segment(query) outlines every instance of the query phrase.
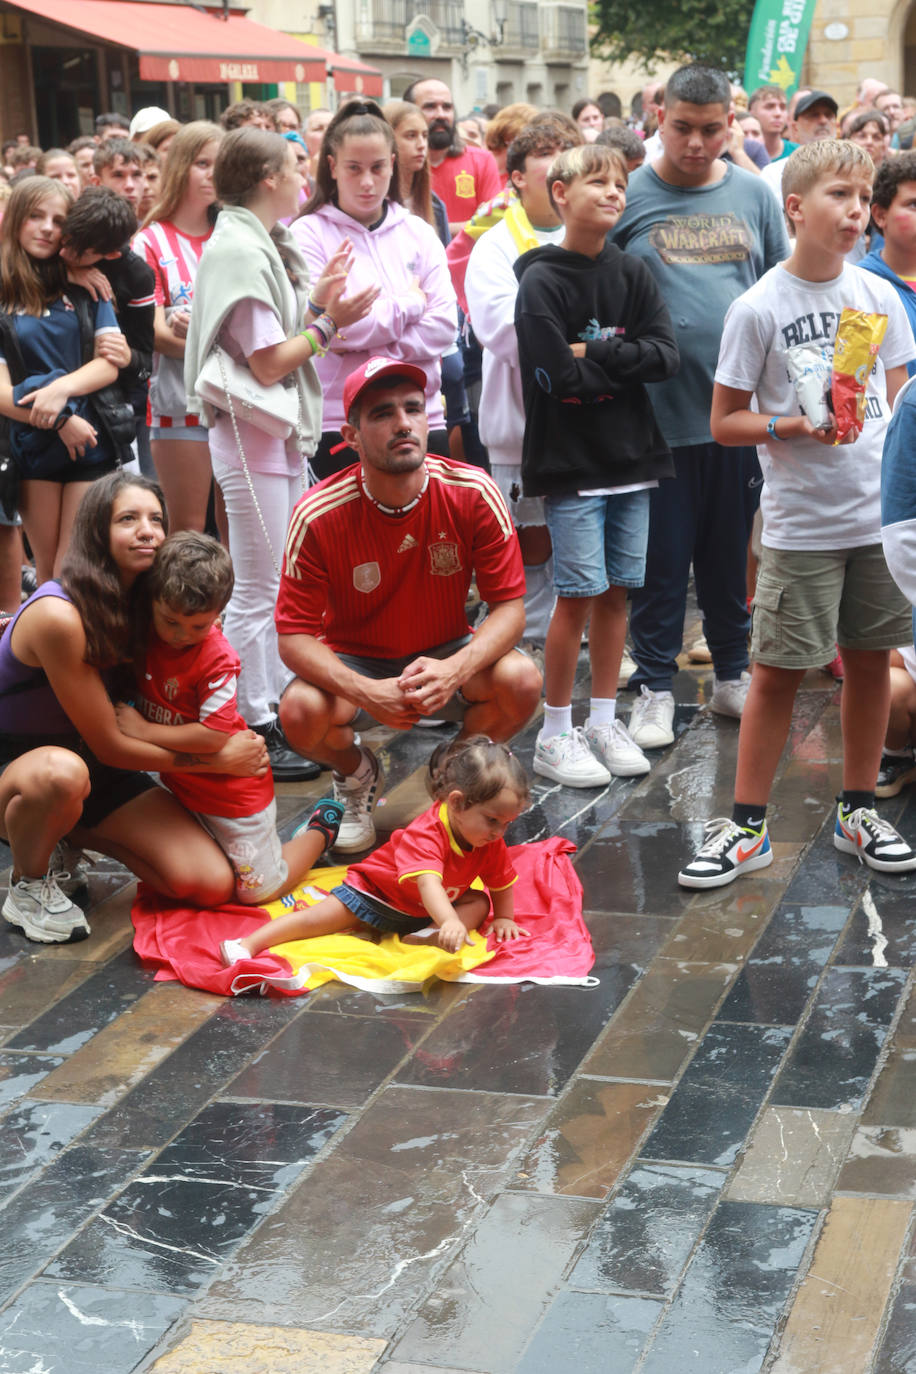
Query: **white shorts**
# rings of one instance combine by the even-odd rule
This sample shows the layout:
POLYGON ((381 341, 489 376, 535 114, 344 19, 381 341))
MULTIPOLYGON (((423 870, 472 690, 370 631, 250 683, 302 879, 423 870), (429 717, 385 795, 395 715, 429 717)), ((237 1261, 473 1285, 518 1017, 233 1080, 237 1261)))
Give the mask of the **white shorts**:
POLYGON ((282 892, 288 878, 288 867, 282 856, 282 847, 276 825, 276 802, 275 798, 265 809, 251 816, 225 817, 196 813, 201 823, 213 837, 231 863, 236 877, 235 899, 241 904, 255 905, 282 892))
POLYGON ((521 464, 491 463, 491 474, 505 500, 516 529, 546 525, 543 497, 527 497, 522 494, 521 464))

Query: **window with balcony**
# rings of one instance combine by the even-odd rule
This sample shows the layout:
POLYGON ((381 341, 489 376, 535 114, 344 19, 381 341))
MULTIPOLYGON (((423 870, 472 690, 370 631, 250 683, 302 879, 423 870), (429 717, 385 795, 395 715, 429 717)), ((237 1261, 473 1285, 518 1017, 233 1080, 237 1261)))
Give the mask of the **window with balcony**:
POLYGON ((545 58, 575 60, 584 57, 588 51, 587 28, 587 12, 584 6, 569 4, 547 4, 541 8, 541 28, 542 50, 545 58))
POLYGON ((538 7, 536 3, 530 3, 526 0, 508 0, 505 9, 505 22, 503 30, 503 45, 508 48, 528 52, 537 52, 540 45, 540 36, 538 18, 538 7))
POLYGON ((446 47, 459 48, 462 44, 462 22, 464 9, 462 0, 424 0, 419 4, 414 0, 359 0, 356 22, 356 39, 363 49, 370 52, 374 48, 403 51, 406 45, 405 32, 408 25, 421 13, 430 19, 439 31, 440 41, 446 47))

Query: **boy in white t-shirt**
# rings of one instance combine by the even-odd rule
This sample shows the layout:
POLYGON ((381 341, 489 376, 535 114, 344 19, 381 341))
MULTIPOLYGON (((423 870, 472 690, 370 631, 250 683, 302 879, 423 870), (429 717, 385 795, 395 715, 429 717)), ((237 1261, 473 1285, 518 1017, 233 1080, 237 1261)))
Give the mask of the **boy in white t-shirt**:
POLYGON ((684 888, 718 887, 773 861, 764 812, 790 726, 795 696, 806 669, 828 662, 839 642, 845 669, 842 706, 843 788, 836 815, 834 845, 883 873, 916 869, 916 853, 874 809, 874 793, 889 711, 889 651, 910 637, 910 608, 888 573, 881 544, 880 478, 882 446, 892 403, 916 349, 904 310, 889 284, 843 261, 868 219, 873 173, 871 161, 858 145, 830 139, 800 147, 787 161, 783 184, 786 213, 796 233, 793 253, 733 303, 725 320, 710 418, 714 438, 723 445, 758 445, 764 484, 761 500, 763 549, 754 602, 752 652, 754 671, 741 724, 733 815, 707 823, 706 843, 677 879, 684 888), (809 341, 831 344, 844 307, 888 315, 887 331, 868 380, 864 423, 837 446, 837 429, 818 430, 801 410, 786 362, 788 349, 809 341))

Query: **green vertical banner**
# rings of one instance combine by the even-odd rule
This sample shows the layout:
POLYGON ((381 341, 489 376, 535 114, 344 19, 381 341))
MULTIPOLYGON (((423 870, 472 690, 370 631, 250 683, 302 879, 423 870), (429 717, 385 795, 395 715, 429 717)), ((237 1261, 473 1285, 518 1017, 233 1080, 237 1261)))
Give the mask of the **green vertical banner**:
POLYGON ((801 70, 816 0, 756 0, 751 23, 746 54, 744 85, 749 94, 762 84, 778 84, 789 98, 799 86, 801 70))

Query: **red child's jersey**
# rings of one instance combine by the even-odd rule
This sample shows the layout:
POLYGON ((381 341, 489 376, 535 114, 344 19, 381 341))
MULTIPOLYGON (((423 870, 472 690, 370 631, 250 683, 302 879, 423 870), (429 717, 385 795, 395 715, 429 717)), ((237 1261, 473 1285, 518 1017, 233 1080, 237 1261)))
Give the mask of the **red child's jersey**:
POLYGON ((450 825, 446 803, 438 802, 405 828, 394 832, 388 842, 366 858, 348 869, 346 883, 380 899, 404 914, 421 918, 427 915, 419 896, 417 877, 424 872, 441 875, 448 899, 453 902, 466 892, 475 878, 480 878, 489 892, 503 890, 515 883, 517 875, 509 859, 506 843, 501 839, 482 847, 466 850, 459 844, 450 825))
MULTIPOLYGON (((151 631, 143 670, 137 676, 137 709, 151 722, 171 726, 198 723, 229 736, 247 728, 237 706, 237 684, 240 668, 239 657, 215 625, 201 643, 178 650, 168 646, 151 631)), ((224 818, 253 815, 267 807, 275 796, 271 773, 261 778, 184 771, 161 773, 162 781, 188 809, 224 818)))
POLYGON ((468 634, 465 600, 473 573, 481 599, 491 605, 523 596, 526 586, 517 538, 505 503, 493 480, 479 468, 428 455, 428 485, 414 506, 404 514, 387 514, 365 492, 359 463, 309 489, 296 505, 290 525, 275 617, 278 633, 320 636, 334 651, 373 658, 397 658, 417 654, 468 634))

